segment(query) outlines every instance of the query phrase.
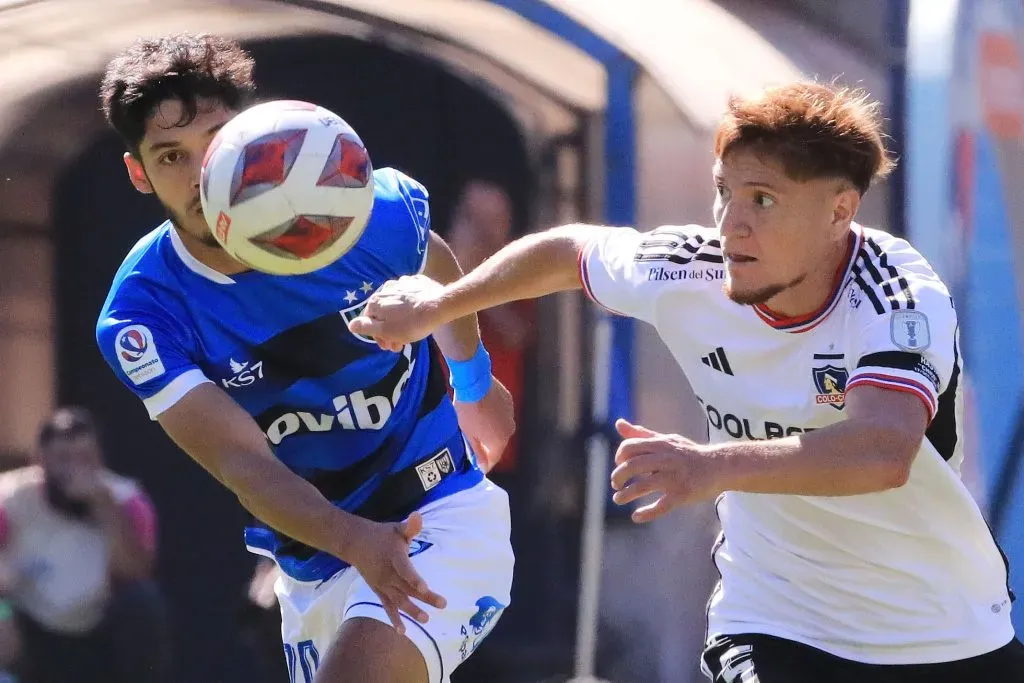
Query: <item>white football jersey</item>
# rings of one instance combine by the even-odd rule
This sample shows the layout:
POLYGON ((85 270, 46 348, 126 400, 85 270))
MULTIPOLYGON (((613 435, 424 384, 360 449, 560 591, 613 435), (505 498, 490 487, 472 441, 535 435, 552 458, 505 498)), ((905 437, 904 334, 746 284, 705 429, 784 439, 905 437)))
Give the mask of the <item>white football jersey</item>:
POLYGON ((977 505, 958 476, 962 458, 962 381, 956 317, 949 292, 923 257, 902 238, 854 225, 848 260, 828 301, 817 313, 785 320, 764 307, 737 305, 724 294, 725 267, 717 230, 698 226, 665 226, 648 233, 619 228, 594 239, 580 256, 581 279, 589 296, 609 310, 653 324, 687 376, 707 417, 711 443, 777 438, 826 427, 844 419, 845 392, 860 384, 913 393, 928 407, 930 423, 906 484, 899 488, 865 495, 825 497, 727 492, 716 503, 723 530, 713 556, 722 578, 709 603, 708 635, 759 633, 798 641, 853 661, 882 664, 930 663, 968 658, 1002 647, 1013 638, 1006 562, 977 505))

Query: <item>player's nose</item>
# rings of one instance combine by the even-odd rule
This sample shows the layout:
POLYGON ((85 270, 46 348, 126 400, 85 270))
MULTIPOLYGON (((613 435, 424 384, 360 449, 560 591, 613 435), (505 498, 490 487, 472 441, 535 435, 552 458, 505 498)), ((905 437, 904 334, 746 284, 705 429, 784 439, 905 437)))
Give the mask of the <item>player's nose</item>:
POLYGON ((718 225, 720 233, 724 238, 740 238, 750 236, 752 231, 749 222, 741 212, 733 208, 731 204, 722 210, 718 218, 718 225))
POLYGON ((201 182, 202 162, 202 158, 197 156, 191 164, 189 169, 190 173, 190 188, 198 192, 201 182))

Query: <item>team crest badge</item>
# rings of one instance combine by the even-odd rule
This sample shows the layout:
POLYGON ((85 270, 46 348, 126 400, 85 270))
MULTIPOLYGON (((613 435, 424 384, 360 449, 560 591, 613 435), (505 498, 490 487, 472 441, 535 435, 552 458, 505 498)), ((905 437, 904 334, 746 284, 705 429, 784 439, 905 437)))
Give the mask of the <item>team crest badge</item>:
MULTIPOLYGON (((366 305, 367 301, 365 300, 342 310, 339 312, 347 324, 360 315, 366 305)), ((373 339, 353 332, 349 332, 355 337, 361 341, 368 343, 375 343, 373 339)))
POLYGON ((818 393, 815 398, 816 405, 829 405, 837 410, 843 410, 845 402, 845 391, 848 378, 848 373, 846 369, 830 365, 812 369, 813 380, 818 393))
MULTIPOLYGON (((372 282, 363 282, 361 286, 351 290, 346 290, 346 296, 342 298, 349 306, 338 311, 345 321, 346 325, 361 314, 367 303, 370 296, 375 290, 372 282), (362 297, 362 301, 357 300, 362 297)), ((373 339, 365 336, 350 332, 355 337, 361 341, 371 344, 375 343, 373 339)))

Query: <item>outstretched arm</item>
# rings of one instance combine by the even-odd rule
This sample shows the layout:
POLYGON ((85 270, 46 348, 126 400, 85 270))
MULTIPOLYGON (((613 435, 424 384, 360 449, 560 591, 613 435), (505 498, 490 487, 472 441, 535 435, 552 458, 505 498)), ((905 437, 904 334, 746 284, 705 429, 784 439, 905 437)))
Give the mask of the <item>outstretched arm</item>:
POLYGON ((373 337, 383 344, 402 344, 421 339, 442 326, 481 310, 518 300, 536 298, 556 292, 580 288, 579 259, 583 249, 593 237, 610 228, 574 223, 523 237, 507 245, 468 274, 451 284, 441 287, 426 278, 417 277, 405 278, 386 284, 372 297, 361 315, 349 324, 353 332, 373 337))

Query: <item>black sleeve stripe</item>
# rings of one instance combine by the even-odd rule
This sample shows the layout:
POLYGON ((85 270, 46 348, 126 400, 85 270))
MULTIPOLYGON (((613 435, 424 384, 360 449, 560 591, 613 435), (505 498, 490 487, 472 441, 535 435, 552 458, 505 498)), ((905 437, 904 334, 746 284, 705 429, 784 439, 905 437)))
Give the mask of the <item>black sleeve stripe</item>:
POLYGON ((877 313, 885 313, 886 306, 882 305, 883 300, 887 305, 888 310, 912 309, 916 307, 908 282, 903 274, 888 262, 888 255, 870 238, 865 238, 865 245, 870 248, 873 254, 863 247, 858 252, 852 272, 858 283, 871 299, 877 313), (864 277, 865 273, 870 276, 870 281, 864 277))
POLYGON ((894 304, 894 310, 899 309, 901 304, 908 309, 913 309, 916 305, 906 278, 893 266, 888 261, 888 256, 873 238, 866 237, 864 241, 874 254, 879 266, 886 271, 888 278, 885 283, 885 289, 894 304), (899 286, 899 293, 894 292, 892 287, 893 282, 899 286))
POLYGON ((954 455, 960 436, 961 425, 956 424, 956 401, 958 392, 960 388, 960 357, 958 345, 954 340, 954 361, 950 380, 945 391, 938 397, 937 410, 926 432, 925 436, 946 462, 954 455))
POLYGON ((921 354, 899 351, 886 351, 869 354, 859 359, 857 367, 881 367, 911 371, 917 371, 917 367, 922 358, 921 354))
POLYGON ((938 391, 940 384, 940 379, 933 365, 921 355, 916 353, 899 351, 884 351, 866 355, 859 359, 857 368, 870 367, 878 367, 912 372, 928 380, 933 388, 938 391))
POLYGON ((867 285, 858 269, 854 268, 853 278, 858 287, 864 292, 872 303, 874 309, 877 314, 881 314, 885 312, 885 310, 877 294, 867 285))
POLYGON ((888 255, 870 238, 866 241, 879 258, 880 265, 887 270, 891 278, 895 279, 900 287, 908 309, 915 309, 915 303, 907 281, 903 275, 895 268, 888 263, 888 255))
POLYGON ((634 256, 635 262, 652 262, 665 261, 680 265, 685 265, 695 261, 700 261, 714 263, 723 263, 723 259, 719 240, 706 240, 700 235, 687 235, 678 230, 659 229, 650 233, 663 239, 649 238, 642 241, 634 256))
POLYGON ((653 252, 657 250, 667 250, 671 252, 675 252, 683 250, 692 255, 697 253, 701 249, 702 245, 700 241, 690 242, 681 242, 677 240, 666 239, 660 240, 650 239, 642 242, 638 249, 638 253, 653 252))

